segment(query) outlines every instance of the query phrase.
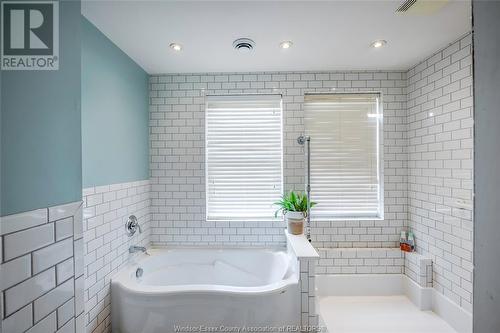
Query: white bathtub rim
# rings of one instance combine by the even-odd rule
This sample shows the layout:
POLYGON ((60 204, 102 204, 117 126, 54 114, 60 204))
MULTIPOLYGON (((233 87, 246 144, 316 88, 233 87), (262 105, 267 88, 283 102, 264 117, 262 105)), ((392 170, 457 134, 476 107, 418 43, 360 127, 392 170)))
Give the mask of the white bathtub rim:
POLYGON ((151 254, 152 253, 168 251, 175 250, 216 250, 220 251, 243 250, 268 251, 275 252, 287 252, 287 247, 284 245, 268 245, 270 246, 260 245, 252 246, 248 245, 234 246, 230 245, 226 246, 216 245, 173 245, 165 246, 152 244, 147 247, 147 252, 151 254))
POLYGON ((223 285, 209 285, 205 284, 170 286, 145 286, 135 283, 127 283, 113 277, 111 283, 129 292, 147 296, 151 296, 182 293, 198 294, 219 293, 224 293, 230 295, 247 295, 249 296, 270 294, 285 291, 289 286, 298 284, 298 278, 289 278, 272 284, 256 287, 238 287, 223 285))
MULTIPOLYGON (((295 268, 287 278, 271 283, 259 286, 246 286, 244 287, 218 284, 196 284, 174 285, 161 286, 155 285, 143 285, 138 283, 138 279, 132 277, 137 268, 141 267, 141 262, 149 259, 156 255, 177 250, 197 250, 208 249, 204 247, 170 247, 168 248, 155 247, 147 249, 147 254, 140 254, 134 257, 133 261, 125 266, 116 274, 110 279, 113 286, 119 287, 130 293, 147 296, 151 296, 183 293, 196 294, 224 293, 230 295, 242 295, 255 296, 283 292, 290 286, 299 284, 299 272, 295 268)), ((281 252, 287 254, 283 249, 277 248, 238 248, 210 248, 210 250, 225 251, 238 250, 250 250, 276 252, 281 252)))

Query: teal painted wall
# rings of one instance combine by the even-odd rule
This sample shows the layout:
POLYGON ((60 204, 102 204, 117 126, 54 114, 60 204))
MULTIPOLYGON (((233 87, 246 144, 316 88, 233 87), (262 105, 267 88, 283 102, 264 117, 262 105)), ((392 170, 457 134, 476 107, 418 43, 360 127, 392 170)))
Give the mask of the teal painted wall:
POLYGON ((0 211, 2 216, 25 211, 81 200, 82 179, 81 166, 81 121, 80 102, 81 46, 80 1, 60 1, 60 62, 58 71, 2 71, 1 76, 1 143, 0 211))
POLYGON ((82 146, 83 188, 87 187, 148 179, 149 175, 148 120, 148 74, 105 36, 91 23, 82 16, 82 146))

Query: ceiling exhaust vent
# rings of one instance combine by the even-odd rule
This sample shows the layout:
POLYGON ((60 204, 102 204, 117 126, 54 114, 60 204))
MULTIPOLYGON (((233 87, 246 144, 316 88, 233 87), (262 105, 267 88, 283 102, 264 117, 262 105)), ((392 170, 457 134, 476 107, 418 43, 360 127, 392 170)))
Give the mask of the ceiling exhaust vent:
POLYGON ((406 0, 396 9, 396 13, 400 14, 425 15, 432 15, 436 13, 444 7, 450 0, 431 0, 433 1, 425 0, 406 0))
POLYGON ((405 12, 409 10, 417 1, 418 0, 407 0, 401 4, 396 10, 396 12, 405 12))
POLYGON ((243 53, 247 53, 253 50, 255 46, 255 42, 252 40, 248 38, 239 38, 234 41, 233 44, 234 49, 238 51, 243 53))

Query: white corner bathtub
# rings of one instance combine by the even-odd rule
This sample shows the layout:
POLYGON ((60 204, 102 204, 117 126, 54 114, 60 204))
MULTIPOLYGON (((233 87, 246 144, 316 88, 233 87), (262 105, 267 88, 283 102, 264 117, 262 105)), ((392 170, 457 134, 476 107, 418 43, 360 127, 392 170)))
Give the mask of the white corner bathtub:
POLYGON ((271 332, 288 325, 300 326, 300 309, 299 272, 296 258, 283 251, 259 249, 212 249, 208 248, 190 249, 155 249, 149 250, 150 255, 141 255, 135 264, 130 264, 112 278, 112 328, 114 333, 162 333, 185 332, 236 332, 244 327, 249 331, 254 328, 256 332, 271 332), (144 271, 139 279, 136 274, 138 267, 144 271))

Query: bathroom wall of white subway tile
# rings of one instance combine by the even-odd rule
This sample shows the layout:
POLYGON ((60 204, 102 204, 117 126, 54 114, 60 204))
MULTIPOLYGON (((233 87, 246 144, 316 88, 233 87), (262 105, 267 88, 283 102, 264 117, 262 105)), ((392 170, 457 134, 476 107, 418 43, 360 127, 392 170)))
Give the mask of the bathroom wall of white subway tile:
POLYGON ((99 333, 111 331, 110 303, 111 299, 110 288, 110 278, 130 260, 131 256, 128 251, 130 245, 148 246, 150 230, 149 226, 150 216, 150 188, 148 180, 138 181, 86 188, 83 192, 84 207, 83 212, 85 275, 85 324, 87 333, 99 333), (125 224, 128 218, 132 214, 137 217, 143 233, 136 232, 135 236, 127 237, 125 230, 125 224))
POLYGON ((405 271, 405 254, 398 248, 317 248, 320 258, 316 267, 316 275, 329 274, 403 274, 405 271))
POLYGON ((471 35, 469 34, 428 58, 408 71, 408 142, 409 174, 408 178, 409 224, 415 233, 418 252, 433 260, 434 288, 467 310, 471 312, 473 262, 472 247, 473 159, 473 107, 471 35))
POLYGON ((38 332, 84 332, 84 302, 83 249, 82 202, 71 203, 0 217, 0 305, 1 315, 0 331, 7 333, 38 332))
POLYGON ((395 247, 399 238, 399 233, 407 218, 406 201, 407 166, 406 139, 406 72, 351 72, 292 72, 154 75, 150 77, 150 163, 152 198, 152 221, 151 240, 154 244, 201 245, 284 245, 283 224, 275 221, 261 222, 205 222, 204 108, 206 95, 244 94, 249 93, 281 93, 283 97, 284 131, 284 176, 285 190, 304 188, 304 149, 296 143, 296 138, 304 131, 302 106, 305 92, 345 92, 378 91, 383 92, 384 120, 384 134, 385 220, 361 220, 314 222, 311 236, 316 247, 395 247))

